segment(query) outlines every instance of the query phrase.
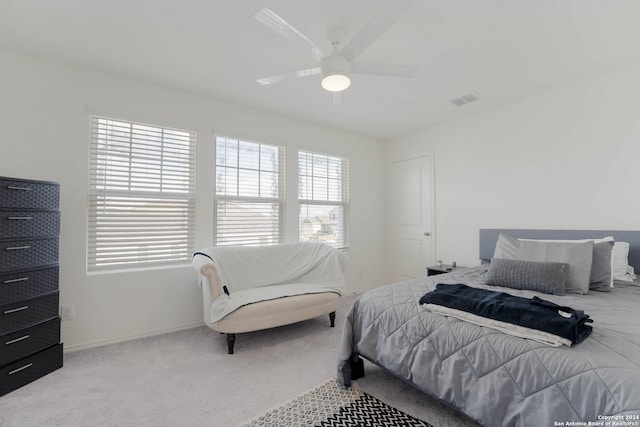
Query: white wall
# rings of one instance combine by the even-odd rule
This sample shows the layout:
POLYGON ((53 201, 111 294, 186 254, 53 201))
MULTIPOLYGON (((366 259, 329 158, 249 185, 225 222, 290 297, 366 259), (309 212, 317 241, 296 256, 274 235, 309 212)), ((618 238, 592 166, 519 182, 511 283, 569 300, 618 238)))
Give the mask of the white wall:
POLYGON ((638 196, 638 162, 640 158, 640 118, 638 104, 640 97, 639 67, 618 72, 535 96, 505 107, 492 110, 392 139, 388 145, 389 162, 433 151, 435 170, 436 257, 447 262, 454 260, 460 265, 478 265, 478 229, 484 228, 640 229, 640 200, 638 196))
MULTIPOLYGON (((148 83, 110 76, 92 71, 58 65, 0 50, 0 176, 58 181, 61 185, 60 291, 62 305, 75 305, 75 319, 62 323, 62 339, 67 349, 77 349, 196 325, 202 322, 201 297, 196 274, 189 264, 172 268, 93 275, 86 274, 86 242, 89 144, 89 113, 95 113, 156 124, 195 130, 197 134, 197 248, 212 246, 214 137, 214 132, 258 141, 278 143, 287 147, 289 159, 294 159, 298 147, 350 157, 351 174, 351 243, 350 264, 347 276, 347 292, 354 292, 383 284, 385 275, 384 229, 385 225, 385 144, 379 141, 249 108, 156 86, 148 83)), ((293 207, 296 222, 295 194, 289 194, 289 208, 293 207)), ((289 232, 288 240, 295 240, 297 236, 289 232)))

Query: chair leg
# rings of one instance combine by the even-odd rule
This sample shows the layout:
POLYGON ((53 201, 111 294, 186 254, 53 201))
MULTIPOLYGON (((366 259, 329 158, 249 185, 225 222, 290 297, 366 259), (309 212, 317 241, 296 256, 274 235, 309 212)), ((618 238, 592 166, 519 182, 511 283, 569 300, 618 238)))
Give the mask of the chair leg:
POLYGON ((329 313, 330 322, 330 326, 333 327, 335 327, 335 323, 336 311, 329 313))
POLYGON ((236 334, 227 334, 228 354, 234 354, 234 347, 236 336, 236 334))

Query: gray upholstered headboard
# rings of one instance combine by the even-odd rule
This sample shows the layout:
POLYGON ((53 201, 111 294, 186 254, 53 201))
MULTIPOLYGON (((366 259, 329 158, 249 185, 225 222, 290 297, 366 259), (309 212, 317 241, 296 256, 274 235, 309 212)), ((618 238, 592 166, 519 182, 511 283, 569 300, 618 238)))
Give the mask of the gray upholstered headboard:
POLYGON ((481 262, 486 263, 490 261, 493 255, 498 237, 501 232, 517 238, 540 239, 557 239, 561 240, 590 239, 601 238, 607 236, 613 236, 616 241, 621 241, 628 242, 630 246, 628 258, 629 265, 633 266, 636 272, 640 272, 640 231, 621 231, 599 230, 544 230, 522 229, 480 229, 479 241, 480 245, 479 252, 481 262))

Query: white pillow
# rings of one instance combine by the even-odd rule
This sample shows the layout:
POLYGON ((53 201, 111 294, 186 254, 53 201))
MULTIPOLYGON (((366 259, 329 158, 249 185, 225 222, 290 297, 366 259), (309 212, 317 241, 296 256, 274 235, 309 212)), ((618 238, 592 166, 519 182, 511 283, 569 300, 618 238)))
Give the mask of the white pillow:
POLYGON ((613 280, 632 281, 636 278, 633 267, 628 265, 629 242, 615 242, 612 253, 612 268, 613 280))

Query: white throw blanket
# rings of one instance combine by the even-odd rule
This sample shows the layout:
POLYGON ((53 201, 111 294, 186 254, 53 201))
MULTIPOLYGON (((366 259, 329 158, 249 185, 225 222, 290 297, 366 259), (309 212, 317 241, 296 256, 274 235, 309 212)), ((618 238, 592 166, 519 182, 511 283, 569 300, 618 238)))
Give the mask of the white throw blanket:
MULTIPOLYGON (((222 295, 213 302, 211 309, 211 323, 216 322, 244 305, 288 296, 314 293, 331 292, 342 294, 344 287, 344 270, 346 266, 346 254, 324 244, 313 242, 301 242, 266 246, 254 246, 214 247, 200 251, 213 260, 223 283, 229 289, 229 295, 222 295)), ((198 271, 203 264, 211 261, 204 256, 194 255, 193 265, 198 271)))
POLYGON ((435 304, 423 304, 424 307, 434 313, 459 319, 479 326, 492 328, 507 334, 523 338, 534 340, 553 347, 559 347, 562 345, 571 346, 571 341, 562 337, 543 331, 529 328, 480 316, 467 312, 435 304))

